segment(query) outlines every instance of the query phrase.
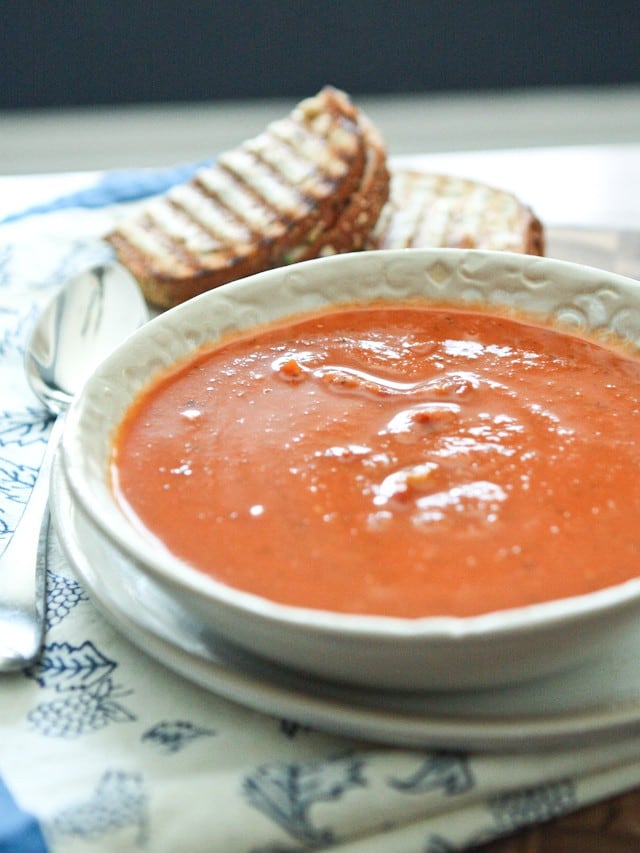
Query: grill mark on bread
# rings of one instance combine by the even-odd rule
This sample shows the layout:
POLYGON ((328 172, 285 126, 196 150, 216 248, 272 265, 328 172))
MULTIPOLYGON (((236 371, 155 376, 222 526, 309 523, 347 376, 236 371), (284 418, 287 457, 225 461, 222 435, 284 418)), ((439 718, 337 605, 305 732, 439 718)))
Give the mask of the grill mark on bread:
POLYGON ((160 201, 150 209, 151 215, 161 231, 165 233, 176 246, 184 246, 185 251, 191 254, 206 253, 221 248, 221 243, 210 230, 203 229, 199 224, 186 210, 182 209, 168 197, 160 201))
POLYGON ((247 143, 244 147, 279 174, 288 184, 297 186, 302 193, 314 197, 322 197, 334 188, 337 182, 345 177, 357 154, 356 134, 358 129, 353 126, 348 137, 349 145, 342 147, 334 143, 332 135, 325 140, 311 130, 291 120, 271 124, 269 130, 247 143))
POLYGON ((159 227, 174 240, 173 252, 182 256, 184 261, 194 270, 211 271, 239 261, 253 251, 253 244, 246 239, 248 232, 244 229, 244 238, 240 239, 238 234, 233 242, 217 239, 210 231, 206 230, 184 210, 168 201, 164 206, 159 205, 154 209, 159 227), (161 209, 163 218, 158 218, 157 214, 161 209))
POLYGON ((243 183, 275 213, 287 221, 291 221, 295 216, 303 216, 313 209, 312 201, 302 194, 298 187, 289 185, 277 174, 249 152, 241 148, 232 152, 228 152, 220 157, 219 166, 233 175, 239 181, 243 183))
POLYGON ((122 224, 119 229, 120 233, 116 240, 124 239, 124 248, 128 247, 133 256, 132 261, 140 252, 147 260, 148 265, 154 274, 161 276, 168 274, 182 276, 191 274, 193 268, 176 250, 176 245, 168 239, 167 235, 155 228, 152 220, 148 215, 141 219, 134 219, 122 224))
POLYGON ((233 264, 253 250, 252 243, 230 243, 221 242, 168 200, 163 198, 156 200, 143 220, 126 223, 121 229, 131 246, 143 253, 149 270, 156 276, 191 276, 218 269, 233 264))
MULTIPOLYGON (((290 118, 271 124, 270 131, 272 137, 287 145, 289 150, 293 152, 305 162, 321 166, 327 176, 335 181, 344 175, 351 161, 357 154, 357 145, 353 136, 349 134, 346 142, 351 144, 334 145, 332 154, 337 150, 341 152, 341 157, 330 156, 326 148, 326 143, 320 135, 290 118)), ((345 139, 339 140, 344 143, 345 139)))
POLYGON ((173 188, 168 192, 168 197, 174 204, 179 205, 182 210, 207 233, 215 236, 219 244, 226 242, 249 243, 253 235, 251 228, 231 212, 229 208, 218 203, 201 190, 198 185, 190 184, 183 184, 173 188))
POLYGON ((302 156, 296 148, 291 146, 283 138, 264 133, 246 145, 247 150, 277 174, 280 173, 283 179, 292 186, 301 187, 313 180, 323 179, 323 192, 329 188, 324 176, 319 175, 317 164, 312 160, 302 156))
POLYGON ((218 204, 220 210, 244 225, 251 231, 252 236, 261 235, 268 239, 275 239, 283 233, 285 227, 274 214, 273 209, 265 204, 261 198, 257 196, 231 173, 216 167, 210 167, 199 172, 193 184, 194 189, 206 195, 212 203, 218 204))

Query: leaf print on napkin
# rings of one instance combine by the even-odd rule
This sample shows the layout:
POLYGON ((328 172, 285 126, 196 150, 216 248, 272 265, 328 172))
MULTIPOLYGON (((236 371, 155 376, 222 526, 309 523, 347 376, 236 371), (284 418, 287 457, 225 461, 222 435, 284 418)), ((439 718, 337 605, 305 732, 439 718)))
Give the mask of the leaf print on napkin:
POLYGON ((179 751, 196 739, 206 736, 214 736, 216 731, 200 727, 188 721, 176 720, 174 721, 164 721, 154 726, 142 735, 141 740, 152 743, 157 746, 163 751, 169 753, 174 753, 179 751))
POLYGON ((426 757, 415 772, 403 780, 395 779, 389 780, 389 785, 398 791, 414 794, 419 794, 439 789, 449 796, 465 793, 475 785, 474 778, 466 755, 453 753, 436 753, 426 757))
POLYGON ((67 642, 46 644, 38 663, 26 671, 27 676, 35 679, 42 687, 53 688, 58 691, 86 688, 108 677, 117 666, 116 662, 104 656, 91 641, 85 641, 81 646, 75 646, 67 642))
POLYGON ((39 441, 46 442, 48 435, 48 429, 53 417, 43 408, 26 407, 26 409, 16 412, 8 411, 0 412, 0 446, 5 447, 12 445, 23 447, 39 441))
POLYGON ((28 465, 20 465, 8 459, 0 457, 0 495, 10 501, 26 504, 30 496, 37 474, 38 469, 28 465))
POLYGON ((315 845, 331 843, 334 839, 331 829, 316 829, 310 820, 309 813, 314 803, 339 799, 351 788, 367 786, 362 774, 364 760, 348 756, 303 764, 272 763, 258 767, 254 773, 246 777, 243 784, 243 792, 252 806, 258 809, 282 827, 292 836, 306 843, 315 845))
POLYGON ((301 724, 295 721, 284 718, 279 720, 279 732, 289 739, 295 738, 299 734, 308 734, 312 732, 312 728, 310 726, 301 724))
POLYGON ((92 642, 86 641, 79 646, 64 642, 47 644, 38 663, 25 671, 25 675, 36 680, 41 687, 52 689, 61 696, 51 701, 40 703, 26 715, 29 722, 44 735, 50 737, 73 738, 99 731, 111 722, 132 722, 137 718, 116 700, 132 693, 115 686, 110 676, 117 666, 116 662, 103 655, 92 642))
POLYGON ((12 533, 19 516, 14 511, 9 509, 9 505, 18 504, 26 504, 30 497, 37 474, 37 469, 27 465, 21 465, 0 456, 0 536, 12 533))
MULTIPOLYGON (((149 800, 142 774, 110 770, 103 774, 91 796, 86 800, 72 805, 61 811, 44 827, 46 835, 56 842, 65 837, 94 841, 104 836, 131 827, 135 832, 134 844, 143 846, 147 840, 148 828, 148 808, 149 800)), ((116 842, 108 849, 118 849, 116 842)))

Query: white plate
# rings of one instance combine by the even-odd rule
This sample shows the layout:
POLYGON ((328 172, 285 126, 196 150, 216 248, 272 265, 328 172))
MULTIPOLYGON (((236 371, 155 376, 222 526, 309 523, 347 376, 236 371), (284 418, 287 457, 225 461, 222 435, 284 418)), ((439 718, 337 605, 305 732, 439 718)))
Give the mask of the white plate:
POLYGON ((288 718, 336 734, 403 746, 502 751, 533 750, 620 735, 640 725, 640 625, 607 654, 573 672, 512 688, 462 693, 409 693, 344 687, 301 675, 269 663, 229 644, 198 623, 106 540, 72 500, 58 466, 52 480, 52 507, 59 543, 85 589, 107 618, 137 646, 186 678, 222 696, 259 711, 288 718))

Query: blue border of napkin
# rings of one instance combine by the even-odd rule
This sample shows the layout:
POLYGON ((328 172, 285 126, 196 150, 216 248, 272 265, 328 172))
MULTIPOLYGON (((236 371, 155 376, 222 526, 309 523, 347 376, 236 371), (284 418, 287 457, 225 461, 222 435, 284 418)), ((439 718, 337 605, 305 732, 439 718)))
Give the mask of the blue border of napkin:
POLYGON ((0 776, 0 853, 42 853, 47 853, 48 849, 38 821, 33 815, 22 810, 17 804, 0 776))
POLYGON ((118 170, 105 172, 95 185, 10 214, 0 219, 0 225, 35 215, 40 215, 71 208, 100 208, 113 204, 130 202, 143 199, 150 196, 165 192, 174 185, 188 181, 198 169, 211 164, 211 159, 196 163, 182 164, 168 168, 156 169, 118 170))

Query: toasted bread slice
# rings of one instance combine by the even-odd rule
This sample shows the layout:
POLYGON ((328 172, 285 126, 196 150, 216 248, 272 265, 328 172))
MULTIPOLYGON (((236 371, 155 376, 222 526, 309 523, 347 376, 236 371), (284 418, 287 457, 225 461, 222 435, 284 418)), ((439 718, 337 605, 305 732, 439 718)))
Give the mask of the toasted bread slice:
POLYGON ((532 211, 514 195, 505 191, 466 179, 417 171, 392 168, 390 197, 368 242, 368 248, 405 248, 454 247, 499 250, 538 255, 544 254, 544 236, 542 224, 532 211))
MULTIPOLYGON (((326 243, 322 236, 331 234, 369 179, 372 159, 368 148, 379 141, 362 115, 343 92, 327 86, 314 97, 303 100, 288 117, 270 124, 261 135, 220 156, 215 165, 199 170, 192 180, 150 201, 128 219, 123 220, 107 237, 121 262, 128 267, 139 282, 148 301, 161 307, 169 307, 231 280, 317 253, 326 243)), ((385 192, 376 191, 385 198, 367 225, 353 235, 362 246, 388 195, 388 175, 385 192)), ((341 252, 353 248, 345 241, 341 252)))

